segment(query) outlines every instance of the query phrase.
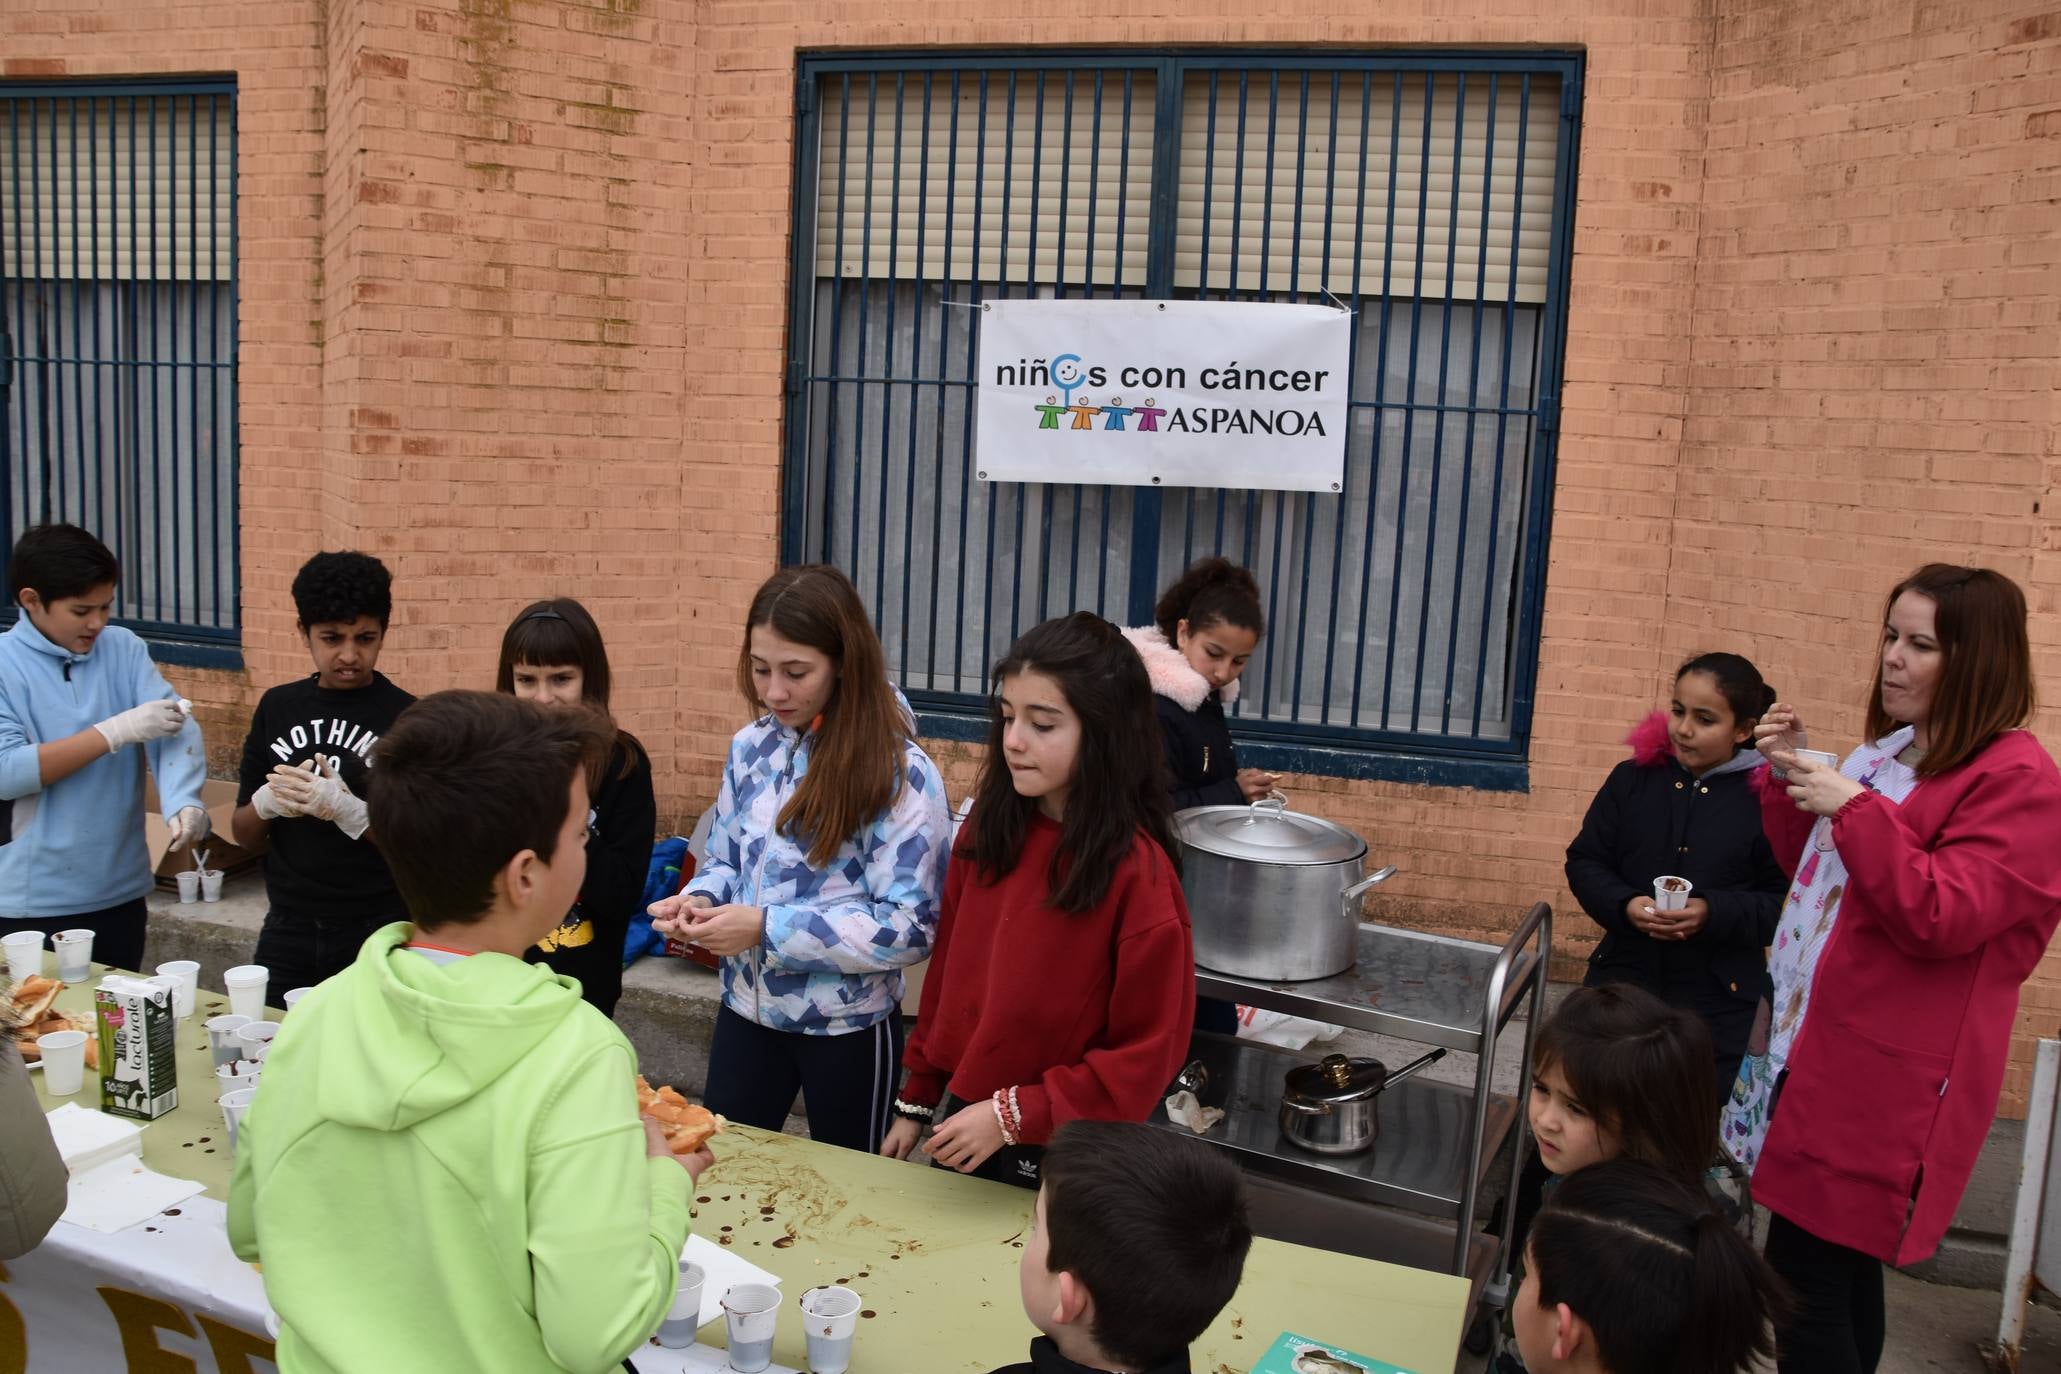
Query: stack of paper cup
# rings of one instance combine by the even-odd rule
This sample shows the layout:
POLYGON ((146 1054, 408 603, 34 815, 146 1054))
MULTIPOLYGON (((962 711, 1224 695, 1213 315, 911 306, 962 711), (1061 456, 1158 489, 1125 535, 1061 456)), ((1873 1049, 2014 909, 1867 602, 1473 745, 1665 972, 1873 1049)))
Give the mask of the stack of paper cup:
POLYGON ((60 931, 51 937, 57 960, 57 978, 67 983, 84 983, 90 978, 92 950, 95 932, 84 928, 60 931))
POLYGON ((811 1290, 803 1295, 800 1305, 804 1320, 808 1363, 811 1374, 846 1374, 850 1367, 853 1342, 861 1305, 860 1295, 850 1288, 831 1286, 811 1290))
POLYGON ((155 971, 160 978, 171 980, 174 990, 175 1015, 182 1020, 194 1014, 197 994, 197 984, 200 967, 198 962, 190 960, 176 960, 157 965, 155 971))
POLYGON ((37 931, 18 931, 0 938, 0 949, 4 949, 9 976, 13 981, 18 983, 30 977, 41 975, 44 935, 37 931))
POLYGON ((36 1044, 41 1055, 46 1091, 54 1096, 68 1096, 79 1092, 83 1084, 84 1058, 86 1033, 78 1030, 64 1030, 37 1037, 36 1044))
POLYGON ((266 991, 269 977, 268 970, 263 966, 253 964, 233 967, 226 971, 223 976, 232 1012, 256 1020, 263 1019, 266 991))

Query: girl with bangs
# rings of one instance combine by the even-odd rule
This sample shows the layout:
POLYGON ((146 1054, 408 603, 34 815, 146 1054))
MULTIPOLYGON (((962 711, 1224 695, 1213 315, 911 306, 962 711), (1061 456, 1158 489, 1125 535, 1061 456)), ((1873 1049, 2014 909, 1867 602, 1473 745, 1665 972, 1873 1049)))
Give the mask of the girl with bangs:
POLYGON ((930 955, 951 828, 942 777, 915 740, 913 714, 887 676, 883 651, 852 583, 833 566, 811 565, 780 570, 759 589, 750 607, 736 674, 741 695, 761 715, 732 739, 704 864, 682 894, 651 906, 655 928, 720 955, 723 998, 711 1050, 705 1105, 740 1123, 778 1131, 801 1092, 812 1139, 872 1152, 886 1132, 901 1059, 903 968, 930 955))
MULTIPOLYGON (((587 871, 578 900, 556 929, 529 951, 527 959, 577 979, 588 1002, 610 1017, 620 997, 626 933, 643 894, 656 826, 653 774, 648 754, 634 736, 617 727, 611 754, 593 793, 588 826, 587 871)), ((610 716, 611 672, 599 626, 581 603, 568 597, 534 602, 518 614, 503 635, 495 690, 556 709, 587 709, 610 716)))
POLYGON ((1044 1146, 1057 1128, 1076 1118, 1143 1122, 1185 1060, 1196 1005, 1192 938, 1180 877, 1152 691, 1143 662, 1114 625, 1084 611, 1037 626, 1020 638, 997 668, 986 759, 947 879, 943 917, 908 1054, 909 1076, 882 1154, 907 1159, 930 1124, 928 1155, 939 1166, 1024 1187, 1037 1188, 1044 1146))
POLYGON ((1863 741, 1840 765, 1809 758, 1803 718, 1792 704, 1774 703, 1754 733, 1772 768, 1760 794, 1763 824, 1778 862, 1793 875, 1771 949, 1772 1031, 1743 1067, 1724 1117, 1724 1145, 1753 1171, 1754 1197, 1771 1211, 1766 1258, 1796 1294, 1797 1315, 1777 1333, 1783 1374, 1864 1374, 1875 1369, 1885 1342, 1883 1264, 1908 1265, 1931 1256, 1954 1217, 1998 1105, 2023 983, 2038 966, 2061 919, 2061 772, 2026 725, 2035 704, 2026 602, 2016 583, 1994 571, 1932 563, 1900 582, 1888 595, 1863 741))

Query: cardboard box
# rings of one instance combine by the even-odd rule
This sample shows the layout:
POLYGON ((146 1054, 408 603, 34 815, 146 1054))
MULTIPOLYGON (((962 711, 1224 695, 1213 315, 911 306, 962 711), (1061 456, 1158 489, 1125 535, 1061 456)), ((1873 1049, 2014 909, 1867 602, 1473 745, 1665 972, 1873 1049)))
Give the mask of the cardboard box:
POLYGON ((1283 1332, 1254 1367, 1251 1374, 1399 1374, 1411 1374, 1400 1367, 1374 1357, 1361 1355, 1290 1333, 1283 1332))
MULTIPOLYGON (((235 843, 230 835, 238 788, 233 782, 210 779, 203 784, 203 800, 213 827, 213 834, 199 846, 208 852, 208 866, 232 874, 257 862, 264 854, 264 846, 249 850, 235 843)), ((144 804, 145 837, 152 869, 159 887, 174 888, 176 873, 192 869, 193 863, 190 851, 169 852, 170 829, 159 813, 160 805, 153 780, 146 774, 144 804)))
POLYGON ((175 1034, 176 1020, 172 990, 168 986, 138 978, 109 975, 95 989, 96 1024, 101 1068, 101 1106, 108 1113, 154 1121, 178 1107, 175 1034))

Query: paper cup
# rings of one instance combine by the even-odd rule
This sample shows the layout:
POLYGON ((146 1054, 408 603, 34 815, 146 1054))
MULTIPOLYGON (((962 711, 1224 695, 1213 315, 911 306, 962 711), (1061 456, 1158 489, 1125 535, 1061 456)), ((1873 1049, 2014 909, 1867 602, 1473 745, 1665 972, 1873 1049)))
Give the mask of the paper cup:
POLYGON ((705 1277, 702 1267, 694 1262, 681 1260, 678 1267, 678 1284, 673 1302, 654 1337, 660 1345, 669 1348, 684 1348, 694 1344, 700 1325, 700 1313, 705 1277))
POLYGON ((845 1374, 849 1370, 858 1314, 862 1305, 860 1295, 849 1287, 828 1286, 811 1290, 803 1295, 800 1304, 804 1322, 809 1370, 814 1374, 845 1374))
POLYGON ((230 1149, 234 1151, 241 1122, 254 1100, 255 1088, 244 1088, 225 1094, 219 1102, 229 1135, 230 1149))
POLYGON ((224 877, 223 871, 218 869, 208 869, 201 874, 201 897, 203 901, 212 903, 220 900, 222 892, 224 877))
POLYGON ((241 1048, 242 1057, 246 1059, 262 1060, 264 1054, 269 1052, 270 1043, 280 1030, 278 1024, 267 1021, 254 1021, 236 1028, 235 1037, 241 1048))
POLYGON ((224 973, 223 978, 232 1012, 256 1020, 263 1019, 266 992, 269 974, 265 967, 253 964, 233 967, 224 973))
POLYGON ((36 1043, 42 1058, 46 1090, 53 1096, 68 1096, 79 1092, 83 1084, 86 1033, 78 1030, 65 1030, 38 1036, 36 1043))
POLYGON ((0 938, 0 949, 4 949, 10 979, 18 983, 42 972, 44 935, 37 931, 18 931, 0 938))
POLYGON ((729 1368, 739 1374, 758 1374, 769 1367, 782 1293, 778 1288, 760 1284, 741 1284, 730 1287, 722 1301, 726 1319, 729 1368))
POLYGON ((208 1034, 212 1060, 218 1068, 240 1057, 242 1046, 234 1034, 237 1029, 251 1022, 252 1018, 240 1015, 226 1014, 213 1017, 203 1023, 208 1034))
POLYGON ((182 870, 175 874, 179 903, 193 903, 198 900, 201 878, 200 873, 194 870, 182 870))
POLYGON ((91 977, 91 956, 95 932, 85 929, 73 929, 58 932, 50 938, 56 957, 57 966, 56 975, 59 980, 68 983, 84 983, 91 977))
POLYGON ((1685 909, 1693 887, 1689 880, 1671 875, 1664 875, 1655 879, 1653 886, 1656 911, 1677 911, 1685 909))
POLYGON ((216 1068, 218 1099, 226 1096, 231 1092, 243 1089, 255 1090, 262 1075, 262 1064, 258 1061, 246 1059, 235 1059, 216 1068))
POLYGON ((190 960, 177 960, 157 965, 155 971, 158 976, 172 981, 174 988, 175 1016, 182 1019, 194 1014, 200 963, 190 960))
POLYGON ((310 987, 303 986, 289 990, 283 995, 282 1004, 285 1010, 291 1012, 302 997, 312 990, 310 987))
POLYGON ((1838 770, 1840 763, 1839 757, 1831 752, 1805 749, 1798 749, 1793 752, 1798 759, 1820 767, 1826 767, 1838 770))

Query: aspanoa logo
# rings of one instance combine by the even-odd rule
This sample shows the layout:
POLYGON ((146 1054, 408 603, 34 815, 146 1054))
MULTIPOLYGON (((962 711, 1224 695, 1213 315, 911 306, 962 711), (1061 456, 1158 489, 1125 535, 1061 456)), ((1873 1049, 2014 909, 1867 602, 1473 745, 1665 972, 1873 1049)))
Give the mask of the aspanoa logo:
POLYGON ((1035 429, 1052 431, 1183 432, 1297 436, 1326 434, 1321 412, 1299 403, 1300 397, 1324 390, 1330 371, 1242 366, 1236 359, 1194 370, 1195 384, 1191 389, 1189 367, 1090 362, 1077 351, 1065 350, 1046 358, 1024 358, 994 366, 993 386, 1052 389, 1042 400, 1029 405, 1024 416, 1036 415, 1035 429), (1205 392, 1224 404, 1159 405, 1160 394, 1205 392))

